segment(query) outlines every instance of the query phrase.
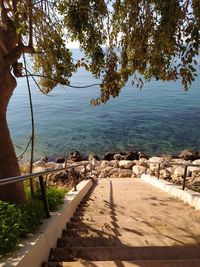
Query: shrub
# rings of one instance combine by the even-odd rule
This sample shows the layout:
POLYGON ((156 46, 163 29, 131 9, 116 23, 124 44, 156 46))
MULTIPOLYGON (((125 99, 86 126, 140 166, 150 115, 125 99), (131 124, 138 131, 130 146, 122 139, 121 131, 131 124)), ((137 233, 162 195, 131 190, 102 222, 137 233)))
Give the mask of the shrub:
POLYGON ((27 203, 22 205, 17 205, 2 201, 0 201, 0 253, 2 254, 7 252, 14 248, 21 238, 24 238, 29 232, 33 231, 40 222, 43 216, 43 207, 41 201, 36 200, 32 200, 27 203))
MULTIPOLYGON (((34 231, 41 222, 44 215, 44 209, 40 190, 36 191, 34 196, 32 200, 30 193, 30 191, 26 186, 26 191, 28 200, 25 204, 19 205, 8 203, 9 202, 0 201, 0 254, 4 254, 10 251, 18 244, 20 239, 26 237, 27 234, 34 231)), ((63 203, 67 190, 65 189, 51 188, 47 188, 47 196, 49 203, 49 207, 51 211, 57 210, 59 206, 63 203)))
MULTIPOLYGON (((48 200, 49 206, 50 211, 54 211, 58 209, 58 208, 64 201, 65 196, 67 192, 67 190, 66 189, 62 189, 53 187, 48 187, 46 191, 47 196, 48 200)), ((34 195, 34 199, 41 200, 42 200, 41 190, 37 190, 34 195)))

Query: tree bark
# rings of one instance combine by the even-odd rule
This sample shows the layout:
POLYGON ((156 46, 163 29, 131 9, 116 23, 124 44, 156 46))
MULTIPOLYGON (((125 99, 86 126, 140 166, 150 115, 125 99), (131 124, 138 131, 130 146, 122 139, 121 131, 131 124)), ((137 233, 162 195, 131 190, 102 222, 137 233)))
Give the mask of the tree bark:
MULTIPOLYGON (((9 68, 2 70, 1 67, 0 76, 0 179, 2 179, 20 175, 20 170, 18 162, 10 135, 7 123, 6 116, 7 109, 9 101, 16 86, 16 79, 12 75, 9 68)), ((25 201, 25 194, 23 184, 21 181, 16 183, 2 186, 0 186, 0 199, 3 200, 20 203, 25 201)))

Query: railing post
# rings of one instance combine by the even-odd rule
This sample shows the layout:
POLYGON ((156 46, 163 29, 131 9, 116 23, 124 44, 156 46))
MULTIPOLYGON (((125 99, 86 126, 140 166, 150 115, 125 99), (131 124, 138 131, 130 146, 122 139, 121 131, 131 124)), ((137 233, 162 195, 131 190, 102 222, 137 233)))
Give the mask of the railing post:
POLYGON ((74 168, 72 168, 72 177, 73 181, 74 191, 77 191, 76 182, 76 180, 74 168))
POLYGON ((158 165, 157 176, 158 180, 160 176, 160 162, 158 165))
POLYGON ((186 181, 187 171, 188 166, 185 166, 184 174, 183 179, 182 191, 183 190, 185 190, 186 181))
POLYGON ((39 176, 40 187, 42 195, 43 202, 44 206, 45 214, 46 212, 46 217, 48 218, 52 217, 50 215, 49 204, 48 206, 48 201, 46 193, 46 190, 44 182, 43 176, 39 176))

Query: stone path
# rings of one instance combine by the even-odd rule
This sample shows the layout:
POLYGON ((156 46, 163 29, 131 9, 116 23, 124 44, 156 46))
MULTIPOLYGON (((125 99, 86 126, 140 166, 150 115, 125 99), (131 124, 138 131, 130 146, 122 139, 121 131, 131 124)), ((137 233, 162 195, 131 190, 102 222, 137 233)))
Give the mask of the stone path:
POLYGON ((51 250, 48 263, 43 265, 47 267, 54 266, 94 266, 92 267, 116 266, 120 267, 125 266, 159 267, 164 266, 185 267, 200 266, 200 212, 195 210, 191 207, 146 183, 140 179, 122 178, 102 179, 97 181, 92 190, 85 198, 79 206, 71 221, 63 231, 63 236, 58 239, 58 247, 51 250))

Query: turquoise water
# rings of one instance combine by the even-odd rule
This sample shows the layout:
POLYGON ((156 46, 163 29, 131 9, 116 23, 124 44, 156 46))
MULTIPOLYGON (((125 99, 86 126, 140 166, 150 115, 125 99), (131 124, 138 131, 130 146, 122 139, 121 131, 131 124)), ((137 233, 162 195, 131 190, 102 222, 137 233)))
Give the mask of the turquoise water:
MULTIPOLYGON (((141 91, 131 86, 131 82, 127 84, 118 98, 111 100, 108 104, 95 107, 90 105, 90 99, 98 96, 98 86, 86 89, 74 89, 66 87, 56 87, 52 93, 47 96, 41 94, 33 82, 31 84, 35 116, 36 138, 35 159, 39 158, 43 155, 63 155, 75 149, 87 154, 91 152, 102 154, 107 151, 126 150, 132 150, 137 149, 151 154, 176 153, 186 148, 200 150, 200 79, 199 77, 191 87, 188 92, 184 92, 183 88, 179 82, 167 82, 153 81, 144 85, 141 91)), ((9 105, 8 114, 8 121, 12 137, 18 154, 23 150, 16 146, 26 147, 31 131, 29 103, 25 79, 19 79, 17 87, 9 105)), ((86 85, 96 82, 89 73, 82 69, 72 77, 71 82, 74 85, 86 85)), ((28 159, 28 152, 24 157, 28 159)))

